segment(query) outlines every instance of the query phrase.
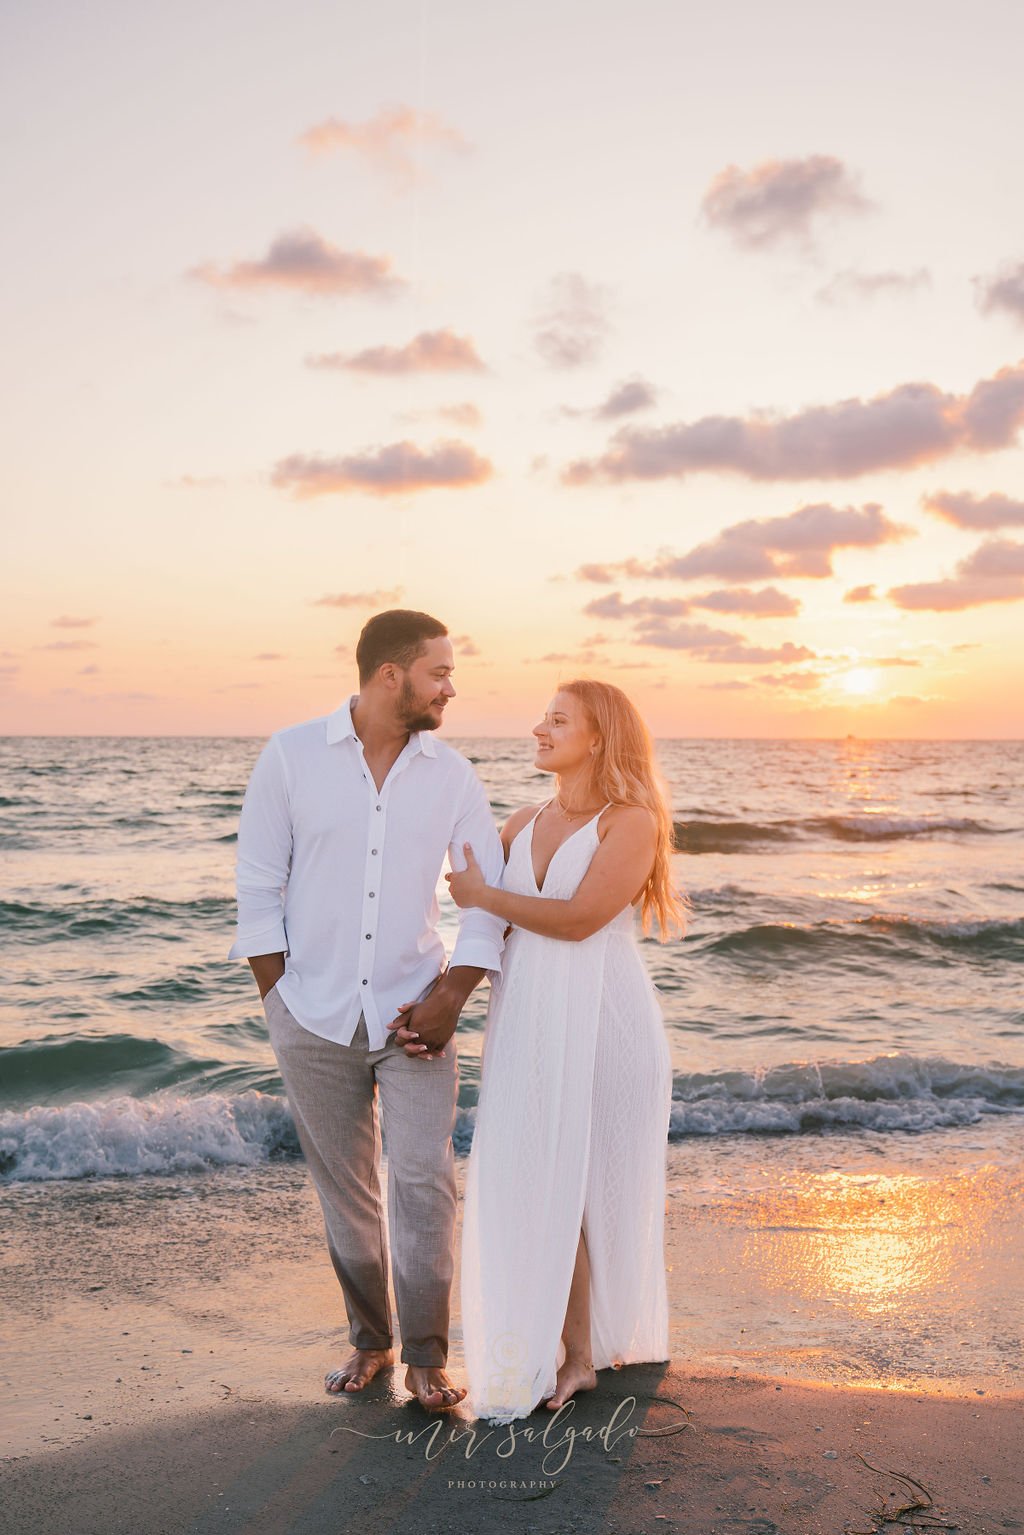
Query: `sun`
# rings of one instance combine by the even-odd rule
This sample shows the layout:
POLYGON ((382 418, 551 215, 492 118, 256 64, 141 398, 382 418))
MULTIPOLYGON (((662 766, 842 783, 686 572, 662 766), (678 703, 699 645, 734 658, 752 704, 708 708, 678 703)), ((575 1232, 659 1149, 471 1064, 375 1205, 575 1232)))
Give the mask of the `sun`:
POLYGON ((857 695, 861 696, 873 693, 877 685, 877 674, 873 671, 866 668, 855 668, 844 674, 839 680, 844 691, 852 695, 857 695))

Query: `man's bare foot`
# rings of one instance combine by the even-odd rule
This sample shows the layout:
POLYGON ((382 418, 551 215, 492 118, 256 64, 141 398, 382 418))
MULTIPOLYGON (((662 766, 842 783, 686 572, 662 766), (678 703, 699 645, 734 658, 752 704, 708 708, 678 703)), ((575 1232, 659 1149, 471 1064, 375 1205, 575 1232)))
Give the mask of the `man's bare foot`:
POLYGON ((366 1350, 354 1349, 341 1368, 328 1372, 325 1378, 325 1390, 336 1394, 342 1391, 353 1392, 360 1390, 382 1369, 394 1365, 394 1350, 366 1350))
POLYGON ((544 1401, 544 1405, 550 1410, 555 1411, 574 1395, 576 1391, 595 1389, 597 1385, 596 1373, 589 1359, 574 1355, 568 1355, 557 1373, 555 1393, 544 1401))
POLYGON ((443 1367, 424 1367, 408 1365, 405 1386, 415 1395, 425 1409, 432 1411, 446 1411, 458 1405, 467 1394, 466 1388, 454 1386, 443 1367))

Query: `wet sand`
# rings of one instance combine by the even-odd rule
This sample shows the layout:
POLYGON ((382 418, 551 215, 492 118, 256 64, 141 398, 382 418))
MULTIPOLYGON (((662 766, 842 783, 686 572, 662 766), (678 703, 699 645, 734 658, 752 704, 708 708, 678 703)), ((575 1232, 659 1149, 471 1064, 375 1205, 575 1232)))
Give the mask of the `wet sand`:
MULTIPOLYGON (((600 1372, 598 1389, 555 1418, 543 1411, 509 1431, 474 1422, 466 1411, 435 1419, 406 1396, 401 1365, 354 1400, 325 1395, 322 1375, 347 1349, 340 1296, 324 1247, 319 1209, 301 1163, 241 1169, 183 1180, 153 1178, 6 1189, 0 1199, 5 1296, 3 1509, 5 1531, 105 1535, 370 1532, 679 1530, 697 1535, 832 1535, 911 1526, 880 1517, 919 1499, 921 1526, 976 1534, 1024 1528, 1024 1396, 1019 1369, 1019 1173, 995 1162, 978 1136, 931 1174, 886 1150, 884 1167, 872 1165, 869 1145, 831 1171, 824 1140, 807 1168, 781 1143, 671 1147, 667 1237, 673 1322, 673 1363, 600 1372)), ((457 1310, 450 1369, 461 1374, 457 1310)))

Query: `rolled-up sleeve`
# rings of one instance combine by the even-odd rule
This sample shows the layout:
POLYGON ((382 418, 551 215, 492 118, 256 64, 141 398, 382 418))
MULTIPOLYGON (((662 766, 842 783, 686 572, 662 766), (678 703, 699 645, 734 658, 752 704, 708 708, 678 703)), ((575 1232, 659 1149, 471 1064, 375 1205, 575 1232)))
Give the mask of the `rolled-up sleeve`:
MULTIPOLYGON (((505 866, 504 851, 484 789, 475 772, 471 772, 464 791, 459 815, 449 848, 449 862, 452 870, 462 870, 466 865, 463 844, 468 842, 488 884, 497 887, 501 885, 505 866)), ((504 920, 478 908, 465 908, 458 912, 459 932, 450 960, 450 966, 464 965, 486 969, 492 982, 500 976, 505 926, 504 920)))
POLYGON ((284 893, 288 881, 292 852, 292 821, 284 756, 279 739, 272 735, 256 761, 244 797, 239 826, 237 850, 237 935, 228 957, 239 958, 271 953, 288 952, 284 915, 284 893))

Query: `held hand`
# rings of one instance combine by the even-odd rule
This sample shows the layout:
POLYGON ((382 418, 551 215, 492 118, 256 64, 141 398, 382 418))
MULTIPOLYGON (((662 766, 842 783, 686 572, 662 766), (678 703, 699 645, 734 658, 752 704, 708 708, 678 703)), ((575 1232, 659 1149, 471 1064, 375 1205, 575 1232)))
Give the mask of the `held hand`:
POLYGON ((464 871, 452 871, 445 875, 453 899, 458 907, 465 908, 479 905, 485 891, 489 888, 473 852, 471 845, 467 842, 462 845, 467 865, 464 871))
POLYGON ((429 996, 417 1003, 400 1004, 399 1015, 386 1027, 396 1033, 398 1040, 406 1049, 406 1053, 431 1058, 442 1053, 444 1047, 455 1032, 462 1004, 460 999, 449 995, 442 982, 435 985, 429 996))

